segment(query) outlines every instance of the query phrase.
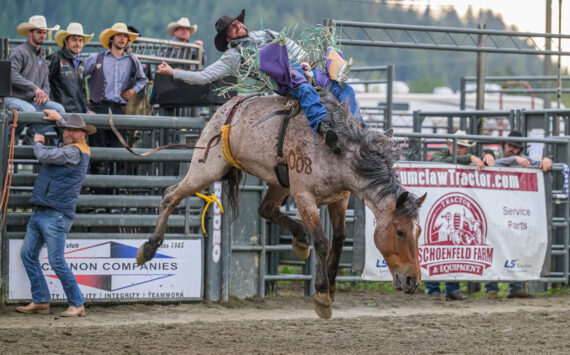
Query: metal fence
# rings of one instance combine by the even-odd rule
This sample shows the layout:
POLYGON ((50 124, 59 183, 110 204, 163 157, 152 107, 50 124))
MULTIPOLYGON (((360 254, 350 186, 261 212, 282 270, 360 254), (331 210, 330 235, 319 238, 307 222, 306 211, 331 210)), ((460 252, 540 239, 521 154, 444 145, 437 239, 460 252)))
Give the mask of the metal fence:
MULTIPOLYGON (((133 174, 117 175, 87 175, 77 205, 78 213, 68 239, 141 239, 141 243, 150 236, 158 215, 158 208, 164 188, 173 185, 182 179, 189 166, 194 150, 180 149, 165 150, 148 157, 134 156, 123 148, 105 148, 91 147, 91 162, 105 161, 112 162, 115 167, 119 164, 131 165, 133 174)), ((0 301, 7 301, 8 261, 8 248, 10 240, 23 239, 26 225, 32 213, 32 207, 28 202, 38 166, 31 146, 17 145, 15 147, 14 174, 5 225, 0 234, 0 243, 2 250, 0 257, 0 284, 2 289, 0 301)), ((206 123, 202 119, 179 117, 145 116, 128 116, 116 115, 113 120, 119 130, 138 130, 142 138, 134 150, 140 153, 175 136, 177 141, 182 143, 194 140, 206 123)), ((182 202, 169 220, 168 238, 187 240, 204 240, 201 228, 201 213, 204 206, 203 201, 196 197, 189 197, 182 202)), ((0 173, 0 180, 4 181, 7 163, 7 151, 8 123, 13 120, 13 113, 0 110, 0 164, 3 168, 0 173)), ((28 113, 20 112, 18 116, 18 124, 42 123, 43 113, 28 113)), ((109 128, 107 115, 84 115, 85 121, 101 129, 109 128)))

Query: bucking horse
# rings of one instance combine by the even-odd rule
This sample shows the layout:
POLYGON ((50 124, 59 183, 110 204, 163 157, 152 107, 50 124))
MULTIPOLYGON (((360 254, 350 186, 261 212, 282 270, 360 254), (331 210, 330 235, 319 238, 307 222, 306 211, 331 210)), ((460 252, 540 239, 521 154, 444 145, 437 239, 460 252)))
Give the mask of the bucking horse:
POLYGON ((214 182, 224 178, 228 183, 228 202, 236 212, 238 206, 239 184, 244 171, 267 182, 268 190, 258 210, 262 217, 290 231, 293 236, 292 247, 298 257, 305 259, 309 257, 311 236, 318 261, 315 283, 316 293, 313 297, 314 310, 320 318, 330 318, 336 289, 336 277, 346 233, 345 214, 351 192, 362 200, 375 216, 374 243, 384 257, 391 272, 395 289, 411 294, 419 287, 421 276, 418 258, 418 240, 421 230, 418 220, 419 209, 426 195, 419 198, 402 188, 394 163, 398 147, 389 137, 375 130, 363 128, 359 120, 350 117, 348 110, 328 93, 322 93, 321 98, 332 118, 331 126, 337 133, 343 151, 337 155, 322 142, 322 137, 312 131, 302 111, 291 117, 281 146, 283 159, 276 152, 282 116, 271 114, 284 111, 286 99, 279 96, 262 96, 245 100, 242 95, 231 99, 216 112, 203 131, 196 145, 208 149, 195 150, 188 173, 182 181, 166 189, 160 205, 158 219, 153 234, 138 250, 137 261, 139 266, 152 259, 163 242, 169 216, 183 199, 210 186, 214 182), (333 229, 332 248, 327 239, 319 215, 319 205, 327 205, 333 229), (280 205, 289 194, 293 198, 302 221, 291 218, 281 212, 280 205), (289 187, 283 187, 273 168, 284 159, 287 164, 289 187), (224 140, 220 135, 223 126, 230 127, 224 140))

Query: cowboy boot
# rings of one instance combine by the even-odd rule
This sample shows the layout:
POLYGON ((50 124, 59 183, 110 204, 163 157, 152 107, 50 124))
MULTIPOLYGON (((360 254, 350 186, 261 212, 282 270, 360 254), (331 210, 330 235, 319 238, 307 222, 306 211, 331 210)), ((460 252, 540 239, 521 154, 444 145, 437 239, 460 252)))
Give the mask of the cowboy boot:
POLYGON ((28 314, 33 314, 35 313, 45 315, 50 314, 50 304, 48 303, 41 303, 37 304, 33 302, 25 306, 20 306, 16 308, 16 311, 21 313, 28 314))
POLYGON ((330 126, 326 121, 327 121, 329 114, 327 114, 319 124, 318 129, 318 133, 323 136, 326 145, 333 150, 334 154, 339 155, 341 152, 340 146, 338 140, 338 136, 334 130, 330 126))

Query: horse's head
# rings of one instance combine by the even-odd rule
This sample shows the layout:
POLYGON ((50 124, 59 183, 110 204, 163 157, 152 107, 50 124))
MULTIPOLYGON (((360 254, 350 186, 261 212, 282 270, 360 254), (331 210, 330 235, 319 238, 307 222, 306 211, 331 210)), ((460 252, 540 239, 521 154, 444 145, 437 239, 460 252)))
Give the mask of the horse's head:
POLYGON ((427 194, 425 194, 419 198, 403 190, 391 203, 387 210, 383 211, 383 215, 376 217, 377 221, 376 227, 374 233, 374 241, 377 248, 382 253, 393 276, 393 286, 398 290, 402 290, 407 293, 413 293, 420 284, 421 279, 421 275, 418 256, 418 239, 421 232, 421 228, 418 221, 418 211, 425 199, 427 194))

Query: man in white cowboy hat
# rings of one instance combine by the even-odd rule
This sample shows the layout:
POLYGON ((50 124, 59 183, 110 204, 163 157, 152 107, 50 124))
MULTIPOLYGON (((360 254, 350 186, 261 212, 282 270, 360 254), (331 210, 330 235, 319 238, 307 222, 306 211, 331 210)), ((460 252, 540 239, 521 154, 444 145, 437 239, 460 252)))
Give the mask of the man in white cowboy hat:
POLYGON ((34 184, 30 203, 34 205, 34 212, 29 220, 20 254, 31 285, 32 302, 25 306, 17 307, 16 311, 27 314, 50 314, 50 291, 39 262, 39 253, 46 244, 49 264, 60 282, 67 297, 68 307, 60 316, 69 317, 85 316, 84 297, 71 270, 66 263, 64 253, 67 234, 72 226, 75 215, 76 203, 87 172, 90 156, 90 149, 86 142, 85 137, 96 132, 96 127, 86 124, 80 115, 72 113, 65 122, 55 110, 45 110, 46 120, 55 121, 63 130, 63 146, 59 148, 46 148, 44 135, 34 134, 34 154, 42 165, 34 184))
MULTIPOLYGON (((457 141, 457 164, 468 165, 472 163, 476 165, 478 169, 483 169, 485 165, 484 161, 472 154, 468 153, 469 148, 473 147, 477 143, 469 143, 468 139, 462 138, 462 136, 466 136, 466 131, 459 130, 454 134, 458 136, 457 141)), ((442 162, 453 163, 453 139, 448 139, 447 142, 448 147, 436 153, 431 156, 430 161, 438 162, 442 162)), ((493 166, 490 162, 489 166, 493 166)))
MULTIPOLYGON (((17 27, 17 33, 22 36, 27 37, 27 41, 10 51, 8 58, 11 63, 11 77, 13 89, 13 96, 6 98, 6 108, 29 112, 40 112, 45 109, 53 109, 61 113, 65 112, 63 105, 50 100, 50 87, 48 77, 49 68, 45 50, 40 49, 45 40, 48 31, 59 29, 59 25, 48 27, 44 16, 37 15, 30 17, 28 22, 20 23, 17 27)), ((33 136, 32 131, 43 133, 54 131, 53 126, 41 125, 32 125, 28 130, 28 140, 31 142, 33 136)), ((17 134, 24 128, 18 127, 17 134)))
MULTIPOLYGON (((96 113, 107 114, 109 109, 115 114, 125 114, 124 109, 128 100, 138 93, 143 90, 148 81, 141 64, 137 57, 127 51, 127 47, 135 41, 139 34, 129 31, 127 25, 123 23, 115 23, 112 27, 104 30, 99 37, 100 44, 107 50, 92 54, 85 60, 85 75, 92 75, 88 80, 90 109, 96 113)), ((111 130, 100 130, 90 138, 90 145, 96 147, 121 147, 122 145, 111 130)), ((97 162, 91 166, 91 174, 110 174, 110 163, 97 162)))
MULTIPOLYGON (((191 25, 189 19, 185 17, 182 17, 175 22, 170 22, 167 26, 167 32, 171 37, 171 41, 183 42, 184 43, 189 43, 189 39, 197 30, 199 25, 191 25)), ((197 59, 198 51, 194 49, 187 51, 183 50, 179 47, 175 47, 171 48, 168 48, 158 56, 181 59, 190 59, 194 60, 197 59)), ((202 65, 206 64, 206 54, 204 50, 202 50, 202 65)), ((203 47, 203 43, 201 40, 197 40, 193 42, 203 47)))
MULTIPOLYGON (((468 165, 472 163, 476 165, 478 169, 483 169, 485 165, 484 161, 474 155, 468 153, 468 149, 474 146, 476 143, 469 143, 468 139, 460 137, 466 136, 466 131, 458 130, 455 134, 457 137, 457 164, 468 165)), ((445 291, 445 299, 449 301, 461 301, 466 299, 466 296, 460 292, 460 282, 445 282, 444 293, 445 291)), ((453 152, 454 146, 453 139, 448 139, 447 141, 448 147, 432 155, 429 161, 452 163, 453 161, 453 152)), ((431 297, 439 299, 441 291, 439 282, 425 282, 426 293, 431 297)), ((492 166, 492 161, 489 161, 487 165, 492 166)), ((484 159, 488 162, 488 156, 484 159)))
POLYGON ((82 25, 73 21, 68 26, 66 30, 60 30, 55 33, 55 42, 62 48, 48 57, 49 65, 49 79, 51 90, 50 98, 62 104, 67 112, 86 113, 94 113, 88 109, 84 76, 84 61, 79 55, 84 47, 92 38, 94 34, 84 34, 82 25))

